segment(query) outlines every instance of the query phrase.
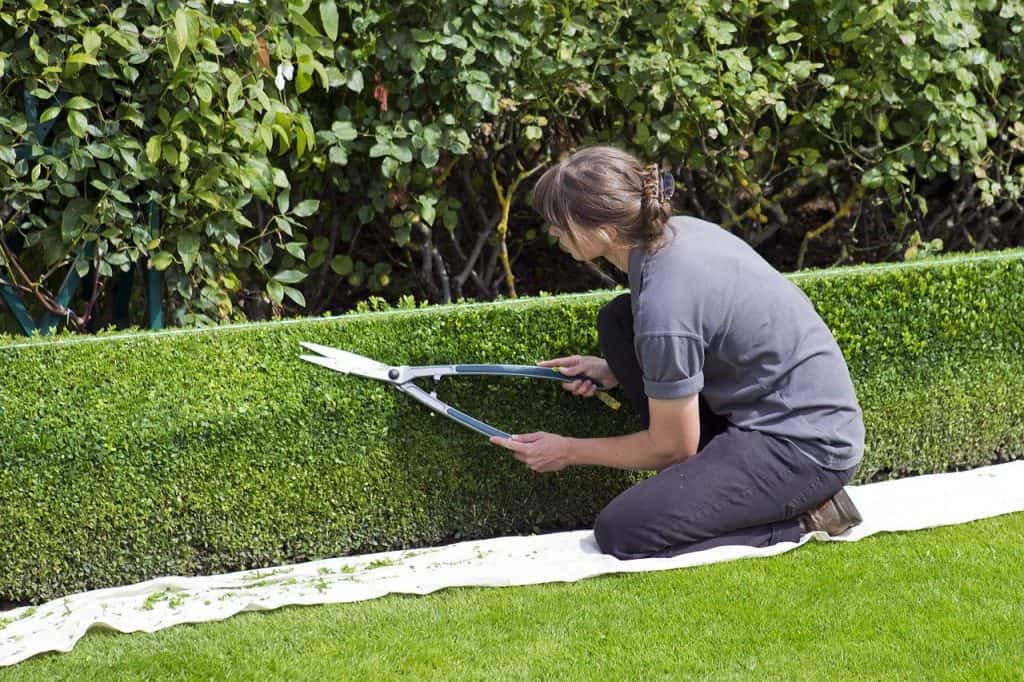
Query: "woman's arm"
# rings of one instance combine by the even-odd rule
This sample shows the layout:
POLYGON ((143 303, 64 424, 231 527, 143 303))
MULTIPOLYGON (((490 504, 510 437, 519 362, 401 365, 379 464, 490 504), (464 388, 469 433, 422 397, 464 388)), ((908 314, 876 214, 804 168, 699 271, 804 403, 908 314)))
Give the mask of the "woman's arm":
POLYGON ((648 399, 650 414, 650 427, 646 430, 623 436, 603 438, 570 439, 569 465, 595 465, 634 470, 659 470, 685 459, 696 453, 700 435, 698 395, 694 395, 681 398, 666 400, 648 399))
POLYGON ((516 435, 509 439, 492 437, 491 442, 513 451, 516 458, 537 471, 557 471, 572 465, 593 465, 632 470, 659 470, 687 458, 696 452, 700 434, 698 396, 694 395, 668 400, 649 400, 650 414, 650 426, 646 430, 623 436, 600 438, 569 438, 544 432, 516 435))

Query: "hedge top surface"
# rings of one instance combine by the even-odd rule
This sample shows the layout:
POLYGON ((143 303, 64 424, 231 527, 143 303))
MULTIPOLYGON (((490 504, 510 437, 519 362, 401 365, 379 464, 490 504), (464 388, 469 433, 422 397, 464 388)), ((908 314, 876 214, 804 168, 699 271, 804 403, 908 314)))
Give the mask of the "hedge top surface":
MULTIPOLYGON (((0 336, 0 350, 10 350, 35 346, 55 346, 83 343, 112 342, 143 338, 210 333, 303 324, 414 314, 429 314, 498 306, 523 306, 528 307, 556 305, 569 301, 600 300, 627 290, 618 288, 575 293, 506 299, 493 302, 468 302, 410 308, 399 307, 365 312, 350 312, 333 316, 292 318, 281 320, 227 324, 207 327, 169 329, 158 331, 139 330, 110 332, 93 335, 62 334, 28 339, 10 336, 0 336)), ((909 271, 962 264, 969 265, 993 262, 1024 260, 1024 249, 1010 249, 995 252, 955 253, 903 262, 834 267, 825 269, 807 269, 784 275, 796 283, 840 277, 862 277, 885 273, 909 271)))

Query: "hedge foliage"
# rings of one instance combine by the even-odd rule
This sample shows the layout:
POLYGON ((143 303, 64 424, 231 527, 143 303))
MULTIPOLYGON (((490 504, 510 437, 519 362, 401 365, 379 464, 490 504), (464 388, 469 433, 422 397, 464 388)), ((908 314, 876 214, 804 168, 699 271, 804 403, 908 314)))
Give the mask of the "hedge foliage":
MULTIPOLYGON (((469 362, 527 363, 572 352, 596 352, 595 313, 614 293, 606 291, 499 303, 425 307, 205 330, 43 340, 0 346, 0 541, 0 600, 38 601, 79 590, 127 583, 166 574, 200 574, 500 534, 587 527, 604 504, 641 474, 579 467, 555 474, 534 474, 485 439, 430 411, 381 382, 336 375, 297 359, 303 339, 345 348, 394 364, 469 362)), ((1024 456, 1024 251, 991 256, 804 273, 795 277, 831 326, 847 356, 865 413, 869 447, 857 481, 960 468, 1024 456)), ((614 435, 638 428, 628 409, 613 412, 597 401, 576 399, 551 382, 467 377, 442 381, 439 395, 460 409, 512 432, 544 430, 578 436, 614 435)))
MULTIPOLYGON (((777 256, 778 265, 894 259, 927 248, 989 248, 1024 243, 1024 123, 1024 5, 1018 0, 878 0, 653 0, 641 3, 525 0, 402 0, 139 1, 80 3, 37 0, 0 3, 0 203, 3 276, 49 307, 66 268, 95 274, 99 299, 113 275, 138 263, 165 271, 177 324, 292 311, 318 314, 372 295, 445 301, 591 288, 601 281, 583 269, 560 280, 535 257, 545 239, 523 201, 537 171, 577 144, 616 143, 674 169, 681 180, 680 209, 720 223, 777 256), (147 218, 150 201, 161 209, 163 225, 156 231, 147 218), (23 96, 35 97, 34 115, 23 96)), ((101 309, 91 294, 77 308, 79 320, 101 309)))

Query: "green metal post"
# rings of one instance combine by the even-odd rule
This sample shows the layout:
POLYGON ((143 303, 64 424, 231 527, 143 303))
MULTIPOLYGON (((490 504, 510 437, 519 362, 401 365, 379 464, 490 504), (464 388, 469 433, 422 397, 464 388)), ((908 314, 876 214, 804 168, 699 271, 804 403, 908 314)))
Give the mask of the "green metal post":
MULTIPOLYGON (((77 292, 81 280, 73 261, 55 299, 56 303, 62 307, 67 308, 73 295, 77 292)), ((52 313, 47 313, 40 325, 40 334, 49 335, 63 322, 63 318, 52 313)), ((83 254, 86 259, 91 259, 96 247, 90 242, 83 247, 83 254)))
POLYGON ((18 293, 11 285, 0 279, 0 296, 3 300, 26 336, 30 336, 37 329, 33 319, 24 305, 18 293))
POLYGON ((114 288, 114 324, 117 329, 125 329, 131 326, 131 317, 130 310, 131 296, 135 271, 135 267, 133 263, 127 272, 122 272, 118 274, 114 288))
MULTIPOLYGON (((162 297, 163 289, 161 272, 152 267, 147 267, 146 274, 146 296, 148 312, 149 326, 151 330, 158 330, 163 328, 163 320, 162 297)), ((149 225, 154 236, 160 231, 160 213, 158 204, 154 201, 150 201, 148 207, 149 225)))

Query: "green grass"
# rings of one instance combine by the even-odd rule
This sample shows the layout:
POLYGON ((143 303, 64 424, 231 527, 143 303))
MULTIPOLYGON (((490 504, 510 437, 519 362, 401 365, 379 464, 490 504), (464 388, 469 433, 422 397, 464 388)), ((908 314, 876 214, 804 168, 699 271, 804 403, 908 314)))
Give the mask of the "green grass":
POLYGON ((620 679, 945 679, 1024 680, 1024 513, 1020 513, 948 528, 876 536, 857 543, 814 543, 781 556, 654 573, 606 576, 575 583, 498 589, 459 588, 420 597, 396 596, 352 604, 286 608, 270 613, 246 613, 221 622, 175 627, 150 635, 91 631, 69 655, 48 654, 0 671, 0 680, 199 679, 620 679))

